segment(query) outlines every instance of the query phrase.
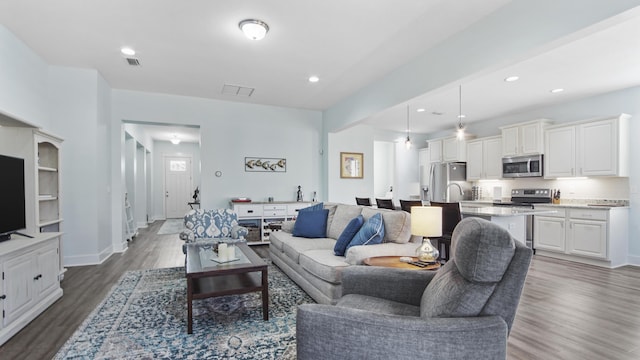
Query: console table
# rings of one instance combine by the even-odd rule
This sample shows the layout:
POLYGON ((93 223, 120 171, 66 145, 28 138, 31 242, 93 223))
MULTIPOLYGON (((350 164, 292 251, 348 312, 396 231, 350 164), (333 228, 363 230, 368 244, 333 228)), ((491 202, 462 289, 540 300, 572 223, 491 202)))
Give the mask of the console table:
POLYGON ((238 216, 238 220, 239 224, 246 227, 251 231, 260 231, 260 236, 255 240, 251 237, 248 238, 248 244, 251 245, 268 243, 269 239, 269 234, 273 231, 277 231, 277 223, 281 223, 286 220, 294 220, 297 216, 298 210, 311 206, 313 202, 231 202, 231 207, 238 216))

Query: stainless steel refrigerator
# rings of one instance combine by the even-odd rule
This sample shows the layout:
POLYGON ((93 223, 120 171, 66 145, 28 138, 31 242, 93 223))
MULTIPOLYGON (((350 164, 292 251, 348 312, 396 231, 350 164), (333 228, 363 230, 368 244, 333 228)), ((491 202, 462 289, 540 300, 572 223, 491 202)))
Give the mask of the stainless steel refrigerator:
POLYGON ((439 202, 457 202, 470 199, 471 193, 471 183, 466 181, 466 163, 462 162, 453 162, 451 163, 432 163, 429 172, 429 176, 425 200, 439 202))

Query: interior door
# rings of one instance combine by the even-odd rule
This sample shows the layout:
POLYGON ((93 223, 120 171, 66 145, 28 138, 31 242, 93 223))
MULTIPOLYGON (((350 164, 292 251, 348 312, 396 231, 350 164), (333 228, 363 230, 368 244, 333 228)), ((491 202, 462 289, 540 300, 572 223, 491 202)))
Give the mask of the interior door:
POLYGON ((191 209, 187 203, 191 201, 192 181, 192 162, 190 157, 176 156, 167 156, 165 159, 164 171, 165 169, 165 218, 181 218, 191 209))

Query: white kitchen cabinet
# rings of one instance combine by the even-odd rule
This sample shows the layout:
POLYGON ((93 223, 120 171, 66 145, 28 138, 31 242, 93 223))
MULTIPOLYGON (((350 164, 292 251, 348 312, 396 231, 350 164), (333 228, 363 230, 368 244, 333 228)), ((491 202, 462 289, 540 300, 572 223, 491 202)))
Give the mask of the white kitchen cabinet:
POLYGON ((2 309, 3 317, 0 323, 0 344, 5 342, 18 332, 31 321, 62 296, 63 292, 60 286, 60 263, 59 259, 60 239, 60 233, 46 232, 34 235, 34 238, 25 238, 14 234, 14 239, 0 243, 0 269, 2 273, 2 281, 0 281, 0 305, 2 309))
POLYGON ((557 212, 553 214, 534 216, 534 248, 536 249, 560 252, 564 252, 566 248, 565 213, 565 209, 558 209, 554 208, 557 212))
POLYGON ((628 238, 628 208, 569 207, 537 205, 535 209, 556 210, 557 213, 534 217, 534 244, 537 254, 596 265, 610 267, 617 267, 627 263, 628 238))
POLYGON ((616 176, 625 177, 629 175, 629 156, 628 115, 622 115, 616 118, 575 123, 548 128, 545 132, 545 170, 544 174, 546 178, 584 176, 616 176))
POLYGON ((473 137, 471 136, 466 136, 465 139, 460 140, 455 136, 445 138, 430 140, 428 142, 429 146, 430 160, 432 162, 456 162, 460 161, 462 162, 466 161, 466 142, 473 137))
POLYGON ((545 118, 533 121, 506 126, 500 128, 502 133, 502 156, 517 156, 535 154, 540 154, 544 152, 544 128, 551 122, 545 118))
POLYGON ((496 136, 479 139, 469 140, 466 145, 467 157, 467 180, 498 179, 502 177, 502 164, 501 160, 502 156, 502 140, 501 136, 496 136))
POLYGON ((442 151, 443 141, 442 139, 437 139, 428 141, 429 155, 430 162, 435 162, 439 163, 443 161, 442 151))

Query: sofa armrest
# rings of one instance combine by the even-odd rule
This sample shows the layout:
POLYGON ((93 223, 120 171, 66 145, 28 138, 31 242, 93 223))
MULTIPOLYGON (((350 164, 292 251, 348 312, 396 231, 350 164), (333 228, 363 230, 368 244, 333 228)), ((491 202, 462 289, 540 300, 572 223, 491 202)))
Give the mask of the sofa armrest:
POLYGON ((456 318, 426 318, 401 316, 373 313, 365 310, 315 304, 305 304, 298 307, 296 324, 297 356, 298 360, 319 359, 415 359, 419 358, 440 359, 506 359, 507 326, 504 320, 497 316, 456 318))
POLYGON ((365 295, 394 301, 417 306, 420 306, 420 302, 425 289, 437 272, 431 271, 365 266, 351 266, 344 269, 342 275, 342 295, 353 294, 365 295))
POLYGON ((348 249, 346 255, 346 262, 353 265, 359 265, 363 264, 363 260, 370 257, 381 256, 415 256, 415 252, 419 245, 414 243, 406 243, 402 244, 396 243, 380 243, 382 244, 368 245, 363 245, 353 246, 348 249))
POLYGON ((295 220, 285 220, 287 221, 283 221, 282 224, 281 230, 287 232, 291 234, 295 224, 295 220))

